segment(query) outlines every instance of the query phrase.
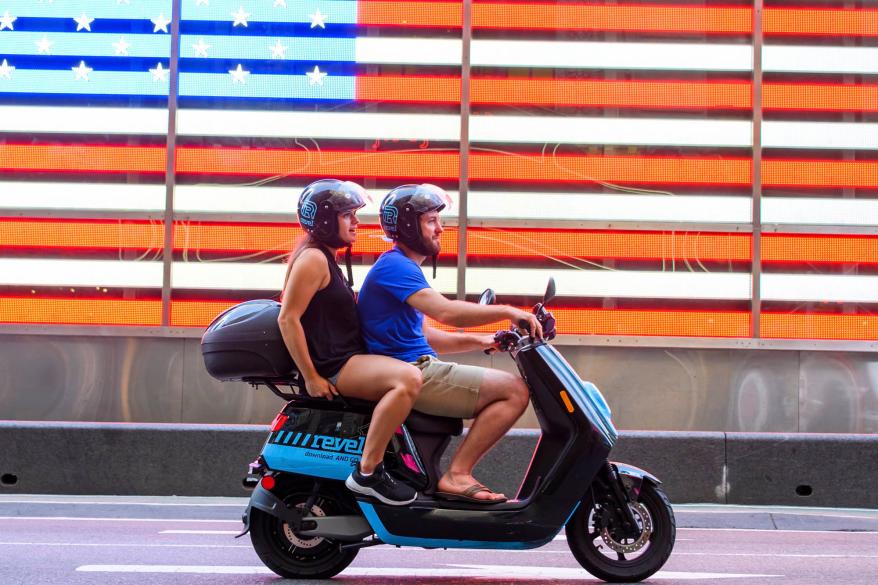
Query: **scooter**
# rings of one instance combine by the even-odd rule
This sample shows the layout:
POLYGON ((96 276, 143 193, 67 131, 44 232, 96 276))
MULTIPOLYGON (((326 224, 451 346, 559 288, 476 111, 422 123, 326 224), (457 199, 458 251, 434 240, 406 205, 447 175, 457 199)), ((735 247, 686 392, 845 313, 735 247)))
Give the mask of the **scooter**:
MULTIPOLYGON (((544 339, 534 339, 523 323, 494 335, 498 349, 510 354, 528 387, 542 433, 532 459, 514 500, 488 505, 444 500, 435 497, 440 459, 452 436, 462 434, 462 420, 427 415, 414 411, 396 431, 384 456, 386 470, 420 490, 418 500, 407 506, 392 506, 349 492, 343 484, 361 455, 373 404, 339 397, 331 401, 311 398, 282 341, 277 324, 279 304, 269 300, 248 301, 226 310, 208 327, 201 341, 206 370, 217 379, 243 381, 268 388, 287 403, 272 423, 263 451, 251 465, 244 484, 254 487, 240 536, 249 532, 255 551, 267 567, 284 578, 330 578, 348 567, 361 548, 383 544, 428 548, 531 549, 550 543, 563 527, 571 553, 587 572, 608 582, 643 581, 662 567, 673 550, 676 529, 672 508, 658 478, 640 469, 607 458, 618 437, 606 402, 596 386, 583 380, 548 341, 555 336, 555 319, 545 306, 556 294, 552 279, 543 298, 533 309, 544 330, 544 339)), ((482 296, 481 303, 494 302, 490 288, 482 296)))

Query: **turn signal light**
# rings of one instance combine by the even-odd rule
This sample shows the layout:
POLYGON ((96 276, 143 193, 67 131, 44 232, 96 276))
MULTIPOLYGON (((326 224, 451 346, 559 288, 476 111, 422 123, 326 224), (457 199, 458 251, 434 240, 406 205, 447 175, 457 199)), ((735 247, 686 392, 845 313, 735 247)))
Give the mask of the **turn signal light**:
POLYGON ((270 476, 264 476, 261 480, 261 485, 264 489, 268 490, 272 490, 275 486, 275 481, 274 477, 270 476))
POLYGON ((574 413, 574 407, 566 391, 561 391, 560 396, 566 408, 569 413, 574 413))

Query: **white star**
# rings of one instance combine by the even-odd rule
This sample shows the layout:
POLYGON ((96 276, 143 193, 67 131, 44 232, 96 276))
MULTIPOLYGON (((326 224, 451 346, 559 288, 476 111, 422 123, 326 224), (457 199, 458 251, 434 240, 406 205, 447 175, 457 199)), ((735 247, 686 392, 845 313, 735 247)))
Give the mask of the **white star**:
POLYGON ((35 41, 38 49, 38 54, 42 54, 51 55, 51 46, 55 43, 49 40, 45 34, 41 40, 35 41))
POLYGON ((205 43, 203 38, 199 38, 198 43, 192 45, 197 57, 208 57, 207 50, 213 46, 205 43))
POLYGON ((0 66, 0 78, 5 79, 11 79, 11 72, 15 70, 15 67, 9 65, 5 58, 0 66))
POLYGON ((75 75, 75 80, 81 80, 89 81, 88 74, 93 71, 93 68, 90 68, 85 65, 84 61, 82 61, 78 67, 73 67, 71 68, 75 75))
POLYGON ((247 20, 251 15, 251 14, 244 11, 243 7, 241 6, 236 13, 231 13, 231 15, 234 19, 233 26, 243 25, 244 27, 248 27, 247 20))
POLYGON ((153 81, 163 82, 167 81, 170 70, 164 69, 160 61, 155 68, 149 70, 153 77, 153 81))
POLYGON ((308 15, 311 19, 311 24, 310 28, 312 29, 319 26, 321 28, 326 29, 325 22, 328 16, 321 13, 318 8, 315 13, 308 15))
POLYGON ((167 27, 172 21, 168 18, 162 12, 159 16, 150 20, 154 25, 154 33, 161 31, 167 33, 169 32, 167 27))
POLYGON ((96 19, 90 18, 84 13, 79 17, 74 17, 74 19, 77 24, 77 32, 84 29, 91 32, 90 24, 96 19))
POLYGON ((196 6, 209 6, 209 0, 196 0, 196 6))
POLYGON ((270 46, 269 49, 271 51, 273 59, 285 59, 285 53, 288 48, 287 46, 282 45, 279 39, 274 46, 270 46))
POLYGON ((237 68, 233 70, 229 70, 230 75, 232 76, 232 80, 233 84, 245 84, 245 78, 251 73, 243 69, 241 64, 238 64, 237 68))
POLYGON ((274 0, 273 8, 274 7, 280 7, 287 8, 286 0, 274 0))
POLYGON ((13 22, 18 18, 10 15, 8 10, 6 10, 3 15, 0 19, 0 30, 7 28, 14 31, 13 22))
POLYGON ((328 74, 320 71, 318 66, 315 66, 314 70, 310 72, 306 72, 306 75, 309 79, 309 85, 318 85, 323 86, 323 80, 328 74))
POLYGON ((132 45, 125 40, 124 37, 120 37, 118 42, 111 44, 115 49, 115 56, 129 56, 128 47, 129 49, 132 45))

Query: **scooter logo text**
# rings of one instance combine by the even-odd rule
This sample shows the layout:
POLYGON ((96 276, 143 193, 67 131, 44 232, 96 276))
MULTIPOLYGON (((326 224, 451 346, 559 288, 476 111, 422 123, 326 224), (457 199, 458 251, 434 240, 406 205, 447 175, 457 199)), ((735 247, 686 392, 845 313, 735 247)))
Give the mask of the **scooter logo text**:
POLYGON ((358 455, 362 453, 364 445, 365 437, 359 437, 355 439, 346 439, 338 437, 289 431, 278 431, 274 438, 270 441, 271 443, 332 452, 354 454, 358 455))

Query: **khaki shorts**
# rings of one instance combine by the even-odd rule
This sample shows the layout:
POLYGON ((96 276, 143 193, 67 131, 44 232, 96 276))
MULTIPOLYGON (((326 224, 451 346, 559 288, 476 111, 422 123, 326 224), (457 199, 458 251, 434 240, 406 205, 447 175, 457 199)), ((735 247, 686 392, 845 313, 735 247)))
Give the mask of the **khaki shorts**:
POLYGON ((413 408, 423 413, 432 415, 468 419, 474 416, 480 389, 484 375, 485 369, 480 367, 441 361, 432 356, 423 356, 412 364, 421 370, 423 378, 423 385, 413 408))

